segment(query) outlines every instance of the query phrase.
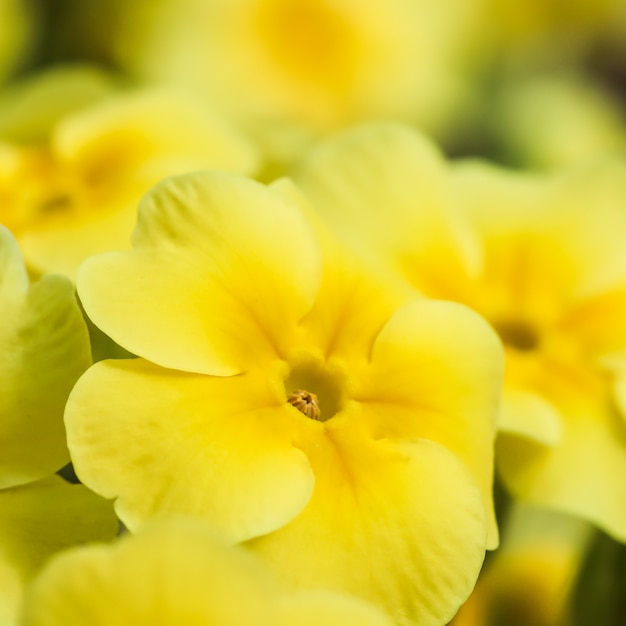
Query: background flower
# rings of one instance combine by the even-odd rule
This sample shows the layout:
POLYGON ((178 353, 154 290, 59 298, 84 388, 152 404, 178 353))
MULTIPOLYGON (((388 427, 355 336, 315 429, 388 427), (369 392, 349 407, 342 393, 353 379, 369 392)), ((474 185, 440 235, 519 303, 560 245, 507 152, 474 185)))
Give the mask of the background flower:
POLYGON ((374 125, 351 132, 319 149, 302 168, 297 180, 339 233, 364 255, 376 255, 380 263, 404 276, 406 281, 426 295, 464 302, 486 317, 505 345, 507 362, 497 459, 503 480, 517 497, 586 517, 623 541, 626 537, 626 501, 621 478, 626 470, 626 432, 618 391, 623 375, 626 263, 623 235, 626 228, 626 169, 619 159, 547 178, 504 171, 486 164, 464 163, 448 168, 435 150, 409 129, 391 125, 374 125))
POLYGON ((202 107, 194 98, 169 91, 119 93, 86 105, 92 94, 87 87, 76 84, 77 72, 59 72, 42 77, 43 84, 33 83, 23 90, 6 106, 13 115, 12 125, 5 123, 4 135, 9 139, 0 145, 0 217, 18 239, 30 266, 37 271, 62 271, 73 278, 77 267, 89 255, 112 249, 124 249, 130 245, 130 234, 136 218, 136 205, 147 189, 163 177, 184 171, 215 167, 249 173, 257 166, 255 150, 231 128, 202 107), (41 121, 38 97, 54 95, 56 117, 48 116, 41 121), (38 106, 30 108, 31 118, 24 113, 23 104, 36 97, 38 106))

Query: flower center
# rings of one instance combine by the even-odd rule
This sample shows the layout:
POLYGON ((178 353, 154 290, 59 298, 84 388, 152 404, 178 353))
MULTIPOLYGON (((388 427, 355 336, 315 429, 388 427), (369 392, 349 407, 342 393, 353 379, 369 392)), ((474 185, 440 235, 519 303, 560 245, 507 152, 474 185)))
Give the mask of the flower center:
POLYGON ((343 409, 346 399, 346 385, 347 377, 342 366, 338 363, 329 364, 309 356, 304 356, 290 362, 290 370, 284 384, 287 402, 307 417, 314 420, 323 422, 329 420, 343 409))
POLYGON ((527 322, 518 320, 502 320, 492 324, 504 344, 520 351, 531 351, 535 349, 539 346, 540 340, 539 334, 533 326, 527 322))
POLYGON ((303 390, 296 390, 288 396, 287 401, 306 416, 311 419, 318 420, 320 419, 320 411, 318 399, 316 394, 303 390))

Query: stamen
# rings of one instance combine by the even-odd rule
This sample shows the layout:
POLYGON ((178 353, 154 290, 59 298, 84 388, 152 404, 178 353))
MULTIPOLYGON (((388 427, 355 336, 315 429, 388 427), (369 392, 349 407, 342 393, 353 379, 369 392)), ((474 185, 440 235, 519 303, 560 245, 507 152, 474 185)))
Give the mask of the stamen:
POLYGON ((288 396, 287 401, 306 416, 311 419, 315 420, 319 420, 320 416, 320 410, 317 396, 313 393, 303 390, 296 390, 288 396))

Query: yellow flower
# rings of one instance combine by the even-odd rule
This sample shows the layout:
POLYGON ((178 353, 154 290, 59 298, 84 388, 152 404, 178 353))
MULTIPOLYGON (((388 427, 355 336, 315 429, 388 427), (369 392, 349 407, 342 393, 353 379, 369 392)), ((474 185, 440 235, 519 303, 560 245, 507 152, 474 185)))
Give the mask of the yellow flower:
POLYGON ((170 179, 157 186, 141 203, 133 251, 102 255, 86 261, 79 272, 78 289, 89 316, 119 344, 144 358, 97 363, 77 384, 67 405, 66 420, 72 457, 81 480, 106 498, 116 498, 116 511, 132 531, 148 518, 175 513, 204 517, 235 541, 247 541, 295 585, 343 589, 385 607, 401 623, 438 624, 450 617, 473 586, 487 543, 496 542, 491 506, 493 420, 501 381, 502 351, 494 334, 480 318, 458 304, 414 299, 407 290, 356 265, 315 222, 293 185, 283 182, 270 187, 231 174, 205 172, 170 179))
POLYGON ((233 0, 229 2, 162 1, 157 9, 152 2, 127 3, 118 18, 116 53, 122 65, 143 78, 194 87, 210 101, 249 129, 264 135, 263 127, 277 125, 276 131, 293 126, 315 133, 325 132, 355 121, 376 117, 397 117, 433 126, 440 124, 459 99, 461 70, 467 55, 461 53, 463 36, 476 13, 476 1, 451 0, 435 3, 418 0, 389 0, 383 4, 374 2, 318 0, 233 0))
POLYGON ((497 462, 505 483, 517 497, 586 517, 620 539, 626 541, 626 495, 622 478, 626 473, 626 403, 625 399, 626 309, 626 168, 624 162, 608 162, 550 177, 510 173, 485 164, 467 163, 446 169, 442 159, 430 145, 407 128, 379 125, 357 130, 321 148, 302 169, 298 181, 337 230, 365 254, 375 254, 379 260, 425 294, 466 303, 484 316, 497 330, 505 346, 507 363, 497 462))
POLYGON ((0 225, 0 449, 0 489, 42 478, 56 471, 69 461, 63 422, 63 410, 71 388, 78 378, 91 364, 88 332, 76 300, 73 287, 69 280, 61 276, 47 275, 31 285, 19 250, 13 236, 0 225))
MULTIPOLYGON (((80 262, 90 255, 108 250, 128 248, 138 201, 148 188, 167 175, 211 167, 250 173, 256 165, 256 156, 251 146, 219 120, 214 118, 196 101, 168 91, 151 91, 118 95, 53 119, 45 141, 0 141, 0 221, 14 232, 24 252, 27 262, 34 270, 61 272, 73 277, 80 262)), ((23 136, 27 121, 20 117, 15 121, 23 136)), ((34 128, 40 130, 41 122, 34 111, 32 121, 34 128)), ((76 96, 73 92, 68 98, 73 105, 76 96)), ((63 74, 59 77, 65 84, 69 79, 63 74)))
POLYGON ((115 537, 118 527, 117 519, 110 504, 80 485, 69 485, 60 478, 54 476, 17 487, 0 489, 0 626, 14 626, 25 586, 38 572, 50 556, 63 549, 90 541, 102 541, 111 540, 115 537))
POLYGON ((323 591, 290 592, 264 564, 242 548, 229 545, 215 535, 202 522, 180 519, 154 523, 136 535, 124 537, 115 544, 90 546, 69 551, 53 559, 31 586, 24 603, 19 626, 82 626, 95 623, 101 626, 142 625, 229 626, 251 624, 262 626, 312 626, 316 624, 368 626, 393 626, 389 618, 364 602, 342 594, 323 591))

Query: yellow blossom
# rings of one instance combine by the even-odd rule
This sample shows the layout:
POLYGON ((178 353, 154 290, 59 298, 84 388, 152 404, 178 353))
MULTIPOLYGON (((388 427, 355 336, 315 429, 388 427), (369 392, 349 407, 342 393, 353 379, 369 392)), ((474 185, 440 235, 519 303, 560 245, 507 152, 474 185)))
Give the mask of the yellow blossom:
POLYGON ((303 128, 316 135, 358 120, 383 117, 398 117, 433 127, 441 124, 461 99, 463 68, 467 56, 462 41, 476 15, 477 0, 447 0, 435 3, 419 0, 388 0, 385 4, 352 0, 254 0, 210 1, 181 0, 161 2, 156 8, 152 2, 127 3, 119 12, 115 52, 122 66, 144 79, 191 86, 257 136, 267 139, 268 131, 283 151, 294 135, 284 131, 291 128, 297 137, 303 128))
POLYGON ((14 626, 25 586, 38 572, 50 556, 63 549, 90 541, 101 541, 112 540, 117 533, 118 522, 110 504, 80 485, 68 485, 60 477, 53 476, 18 487, 0 489, 0 626, 14 626))
POLYGON ((78 289, 86 310, 96 324, 122 346, 143 358, 96 363, 76 385, 65 410, 68 439, 77 473, 85 484, 107 498, 116 498, 116 511, 132 531, 149 518, 176 513, 203 517, 234 541, 246 541, 295 586, 340 588, 386 608, 400 624, 438 625, 451 616, 473 585, 487 545, 497 541, 490 496, 494 415, 501 383, 502 351, 494 334, 480 318, 461 305, 420 299, 388 278, 360 266, 325 232, 292 184, 283 181, 269 188, 239 176, 205 171, 162 181, 141 203, 133 250, 89 258, 78 273, 78 289))
POLYGON ((92 363, 87 329, 76 300, 73 287, 69 280, 61 276, 47 275, 31 285, 20 252, 13 237, 4 227, 0 227, 0 374, 0 489, 21 484, 47 476, 60 468, 69 461, 63 422, 63 410, 71 388, 78 378, 92 363))
MULTIPOLYGON (((80 262, 90 255, 108 250, 128 248, 138 201, 148 188, 167 175, 211 167, 250 173, 256 165, 256 155, 250 145, 220 120, 211 116, 195 99, 160 90, 120 94, 58 116, 52 123, 44 140, 0 141, 0 221, 14 232, 29 264, 34 270, 61 272, 73 277, 80 262)), ((14 121, 21 129, 5 128, 4 135, 23 135, 28 121, 21 115, 14 121)), ((38 129, 42 128, 36 107, 31 124, 38 129)), ((72 105, 80 98, 73 92, 67 98, 72 105)), ((69 78, 64 74, 59 77, 65 85, 69 78)), ((54 89, 47 84, 46 92, 54 89)))
POLYGON ((426 295, 464 302, 483 315, 498 332, 506 348, 505 389, 496 462, 507 486, 520 498, 586 517, 622 541, 626 540, 626 493, 622 478, 626 472, 625 382, 626 321, 626 166, 623 161, 609 161, 547 177, 508 172, 486 164, 469 162, 448 168, 434 148, 410 129, 391 125, 373 125, 352 132, 321 148, 303 167, 298 180, 330 223, 365 254, 371 254, 426 295))
POLYGON ((116 626, 120 624, 178 626, 230 626, 250 624, 261 626, 312 626, 316 624, 368 626, 393 626, 390 619, 366 603, 343 594, 320 591, 293 592, 280 583, 263 563, 242 548, 228 545, 201 522, 181 519, 153 523, 134 536, 126 536, 115 544, 95 545, 70 551, 56 557, 35 580, 24 602, 20 626, 82 626, 89 624, 116 626))

